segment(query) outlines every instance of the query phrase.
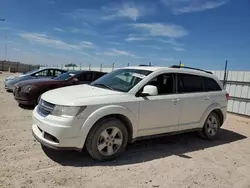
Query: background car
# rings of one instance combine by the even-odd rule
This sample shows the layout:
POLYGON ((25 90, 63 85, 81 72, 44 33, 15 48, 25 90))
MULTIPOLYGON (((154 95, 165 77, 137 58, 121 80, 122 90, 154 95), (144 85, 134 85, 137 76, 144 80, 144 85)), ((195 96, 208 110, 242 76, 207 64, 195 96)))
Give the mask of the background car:
POLYGON ((18 83, 19 82, 26 80, 33 79, 50 78, 54 78, 58 76, 59 76, 67 71, 59 69, 53 68, 45 68, 43 69, 35 70, 19 76, 17 77, 13 77, 9 78, 4 82, 5 86, 5 89, 8 91, 13 91, 14 85, 18 83))
POLYGON ((16 101, 20 104, 29 105, 34 105, 38 104, 41 95, 45 92, 49 90, 72 85, 81 84, 86 84, 90 83, 98 78, 99 78, 105 74, 107 74, 103 72, 91 71, 71 71, 65 73, 54 79, 41 79, 22 81, 15 85, 13 93, 16 101))

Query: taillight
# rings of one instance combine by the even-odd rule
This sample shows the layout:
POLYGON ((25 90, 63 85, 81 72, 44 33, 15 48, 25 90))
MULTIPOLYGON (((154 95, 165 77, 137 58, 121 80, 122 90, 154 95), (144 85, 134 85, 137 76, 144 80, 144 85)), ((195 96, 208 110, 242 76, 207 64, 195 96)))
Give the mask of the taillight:
POLYGON ((226 93, 226 97, 228 101, 230 98, 230 97, 229 93, 226 93))

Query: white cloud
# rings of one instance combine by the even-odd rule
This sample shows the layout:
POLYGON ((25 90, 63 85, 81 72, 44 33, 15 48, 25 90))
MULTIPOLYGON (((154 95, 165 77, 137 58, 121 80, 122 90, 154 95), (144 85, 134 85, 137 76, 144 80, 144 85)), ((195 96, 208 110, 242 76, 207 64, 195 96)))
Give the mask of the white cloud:
POLYGON ((54 30, 60 32, 64 32, 64 30, 59 28, 54 28, 54 30))
POLYGON ((175 38, 182 37, 188 34, 188 31, 184 28, 182 26, 171 24, 156 23, 148 24, 143 23, 139 23, 137 24, 131 24, 131 26, 137 29, 142 31, 145 35, 154 36, 162 36, 166 37, 175 38))
POLYGON ((85 22, 93 23, 99 23, 103 21, 107 21, 116 19, 127 18, 131 20, 135 21, 139 18, 146 15, 151 14, 154 12, 155 8, 154 9, 155 6, 151 4, 150 6, 145 4, 139 4, 128 2, 130 3, 126 2, 122 4, 113 4, 106 6, 101 9, 78 9, 66 14, 69 17, 73 19, 79 19, 85 22))
POLYGON ((130 36, 128 37, 124 40, 129 41, 138 41, 149 40, 149 38, 143 37, 136 37, 130 36))
POLYGON ((174 47, 172 48, 176 51, 185 51, 185 49, 183 48, 178 47, 174 47))
POLYGON ((113 49, 110 51, 102 53, 107 56, 126 56, 135 57, 139 57, 129 52, 115 49, 113 49))
POLYGON ((20 49, 16 48, 12 48, 12 51, 22 51, 20 49))
POLYGON ((145 15, 146 14, 146 10, 145 7, 140 5, 140 6, 133 3, 125 3, 121 5, 117 5, 109 7, 103 7, 104 12, 107 14, 102 17, 103 20, 109 20, 121 18, 123 17, 128 18, 134 21, 135 21, 140 17, 145 15))
POLYGON ((47 35, 48 34, 40 33, 20 33, 22 34, 18 34, 23 38, 26 39, 31 42, 40 44, 55 48, 59 49, 70 50, 75 50, 83 48, 92 48, 94 47, 92 43, 91 42, 83 41, 78 44, 70 44, 59 39, 56 39, 47 35))
POLYGON ((229 0, 207 0, 161 0, 166 7, 170 9, 172 13, 177 15, 178 14, 194 12, 197 12, 204 11, 212 9, 217 8, 227 3, 229 0))

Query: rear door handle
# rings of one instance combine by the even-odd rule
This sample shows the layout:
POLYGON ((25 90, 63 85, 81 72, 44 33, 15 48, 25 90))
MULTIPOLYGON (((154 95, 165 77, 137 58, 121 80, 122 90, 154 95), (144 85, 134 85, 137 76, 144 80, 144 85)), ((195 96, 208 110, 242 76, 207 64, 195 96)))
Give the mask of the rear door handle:
POLYGON ((180 99, 172 99, 172 102, 176 102, 175 103, 180 101, 180 99))
POLYGON ((209 100, 211 98, 207 96, 208 97, 204 97, 204 100, 209 100))

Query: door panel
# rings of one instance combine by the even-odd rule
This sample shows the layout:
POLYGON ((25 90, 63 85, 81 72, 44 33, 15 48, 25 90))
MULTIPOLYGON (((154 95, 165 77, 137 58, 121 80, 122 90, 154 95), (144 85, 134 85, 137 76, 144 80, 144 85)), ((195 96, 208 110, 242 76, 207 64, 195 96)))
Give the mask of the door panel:
POLYGON ((175 74, 168 73, 164 73, 157 76, 148 82, 146 85, 156 86, 158 90, 158 95, 145 97, 140 97, 139 118, 139 129, 138 136, 142 136, 158 134, 175 131, 178 129, 178 116, 180 108, 179 107, 179 102, 178 95, 176 95, 175 78, 175 74))
POLYGON ((210 98, 208 92, 204 92, 204 81, 203 77, 195 75, 189 74, 178 74, 177 79, 178 86, 177 90, 179 94, 180 101, 180 105, 179 124, 179 130, 184 130, 196 128, 201 127, 200 122, 201 117, 202 117, 206 110, 211 104, 212 103, 210 98))
POLYGON ((180 108, 179 107, 179 102, 176 94, 172 95, 167 95, 153 96, 145 97, 140 101, 139 114, 139 127, 138 136, 144 136, 164 133, 176 131, 178 130, 178 116, 180 108))
POLYGON ((211 100, 207 94, 208 93, 193 93, 189 94, 180 94, 179 96, 180 102, 180 106, 179 123, 179 130, 184 130, 196 128, 201 126, 200 123, 200 119, 203 115, 207 108, 212 104, 211 100))

